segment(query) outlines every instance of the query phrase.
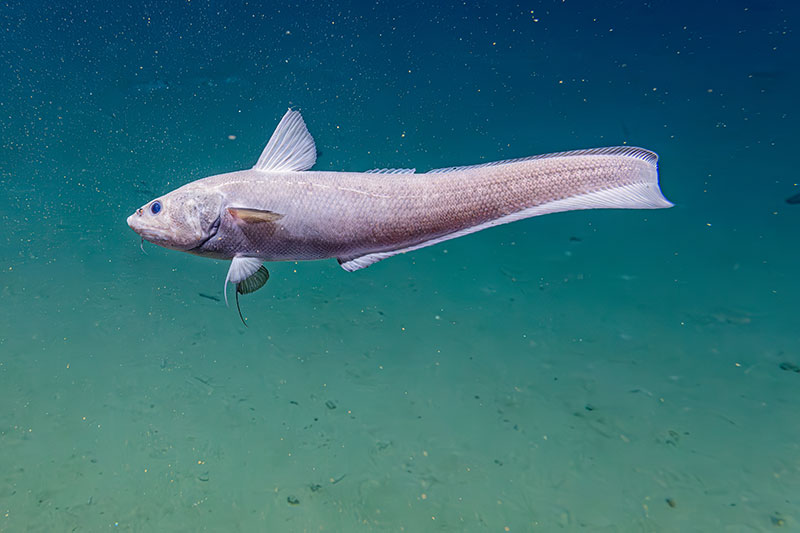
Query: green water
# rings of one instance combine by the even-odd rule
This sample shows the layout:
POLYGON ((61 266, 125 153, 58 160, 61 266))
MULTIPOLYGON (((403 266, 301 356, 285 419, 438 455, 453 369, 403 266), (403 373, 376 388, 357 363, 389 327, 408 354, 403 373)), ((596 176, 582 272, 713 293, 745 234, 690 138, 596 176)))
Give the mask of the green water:
POLYGON ((797 144, 796 6, 788 2, 615 3, 553 2, 469 6, 402 3, 261 4, 194 1, 170 4, 5 3, 0 5, 2 85, 0 100, 0 447, 0 531, 9 531, 659 531, 776 531, 800 524, 800 387, 798 207, 783 201, 799 190, 794 152, 797 144), (249 328, 220 300, 228 264, 144 245, 124 221, 141 204, 191 180, 252 166, 288 105, 301 110, 320 152, 315 169, 360 171, 386 167, 438 168, 565 150, 628 143, 658 151, 662 190, 677 207, 656 211, 585 211, 531 218, 390 259, 350 274, 333 261, 271 264, 268 287, 241 299, 249 328))

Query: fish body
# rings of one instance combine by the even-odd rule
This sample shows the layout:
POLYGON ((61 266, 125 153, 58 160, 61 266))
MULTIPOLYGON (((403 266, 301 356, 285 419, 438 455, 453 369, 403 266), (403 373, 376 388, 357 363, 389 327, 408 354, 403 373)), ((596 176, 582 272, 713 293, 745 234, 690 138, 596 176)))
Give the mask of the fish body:
POLYGON ((141 207, 128 218, 128 225, 145 239, 159 245, 199 255, 232 261, 226 282, 239 283, 255 273, 264 261, 309 260, 336 258, 345 270, 354 271, 390 256, 428 246, 508 222, 553 212, 595 208, 663 208, 671 206, 659 190, 656 153, 636 147, 615 147, 557 153, 473 166, 439 169, 419 174, 412 169, 384 169, 366 172, 309 171, 316 158, 316 147, 298 112, 288 110, 254 168, 212 176, 191 182, 141 207))

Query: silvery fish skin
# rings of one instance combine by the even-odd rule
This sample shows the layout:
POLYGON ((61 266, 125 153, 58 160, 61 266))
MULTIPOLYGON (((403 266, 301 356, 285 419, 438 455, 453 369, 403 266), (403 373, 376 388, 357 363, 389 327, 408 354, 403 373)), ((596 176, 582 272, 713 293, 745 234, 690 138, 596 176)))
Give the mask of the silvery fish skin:
POLYGON ((308 172, 316 160, 316 148, 298 111, 288 110, 254 168, 198 179, 144 205, 128 218, 128 225, 146 240, 165 247, 212 258, 233 260, 226 281, 237 283, 252 275, 264 261, 301 260, 336 258, 346 271, 358 270, 387 257, 478 231, 489 227, 547 213, 589 208, 665 208, 673 205, 662 196, 658 183, 656 154, 636 147, 615 147, 550 154, 468 167, 455 167, 418 174, 412 169, 388 169, 366 172, 308 172))

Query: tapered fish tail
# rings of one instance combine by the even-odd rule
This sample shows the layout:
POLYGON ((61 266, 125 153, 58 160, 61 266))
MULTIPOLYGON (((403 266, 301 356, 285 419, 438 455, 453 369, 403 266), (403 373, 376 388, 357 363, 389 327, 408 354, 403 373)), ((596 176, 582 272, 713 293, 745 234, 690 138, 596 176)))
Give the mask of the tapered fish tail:
POLYGON ((474 219, 449 233, 406 246, 353 257, 339 257, 339 264, 347 271, 355 271, 397 254, 415 250, 496 226, 536 216, 564 211, 605 208, 620 209, 656 209, 672 207, 659 188, 657 163, 659 158, 654 152, 638 147, 621 146, 546 154, 518 159, 493 162, 479 165, 443 168, 430 171, 431 174, 448 174, 454 185, 465 182, 470 189, 471 204, 454 209, 455 217, 461 213, 484 212, 489 213, 481 219, 474 219))

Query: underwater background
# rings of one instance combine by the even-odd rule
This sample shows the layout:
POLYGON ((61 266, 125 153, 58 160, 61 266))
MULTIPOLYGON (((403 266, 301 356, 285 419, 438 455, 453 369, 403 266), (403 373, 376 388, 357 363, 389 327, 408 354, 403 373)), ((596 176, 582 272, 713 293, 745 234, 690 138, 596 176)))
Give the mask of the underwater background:
POLYGON ((173 1, 167 2, 33 2, 0 3, 0 462, 0 532, 121 531, 770 531, 800 528, 800 205, 787 203, 798 187, 798 2, 785 1, 549 1, 522 3, 173 1), (141 244, 124 220, 140 205, 193 179, 252 166, 288 106, 301 111, 321 153, 314 169, 359 171, 387 167, 437 168, 597 146, 638 145, 658 152, 662 189, 675 208, 656 211, 596 210, 532 218, 392 258, 351 274, 332 261, 271 264, 268 287, 241 299, 249 328, 220 300, 228 264, 141 244))

